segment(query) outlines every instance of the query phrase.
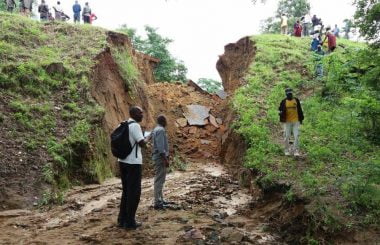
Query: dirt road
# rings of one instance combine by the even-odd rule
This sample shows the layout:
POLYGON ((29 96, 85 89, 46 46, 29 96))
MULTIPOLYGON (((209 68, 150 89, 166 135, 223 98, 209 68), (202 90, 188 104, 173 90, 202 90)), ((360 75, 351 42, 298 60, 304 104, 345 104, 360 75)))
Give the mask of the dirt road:
POLYGON ((151 207, 153 194, 153 179, 144 179, 141 201, 139 206, 137 219, 143 222, 143 226, 135 231, 126 231, 116 227, 116 221, 121 191, 121 184, 119 179, 111 179, 101 185, 92 185, 73 189, 67 195, 65 205, 57 206, 47 211, 35 210, 21 210, 0 212, 0 244, 7 244, 232 244, 280 244, 278 237, 266 231, 267 226, 263 221, 266 213, 275 206, 251 207, 252 195, 246 190, 241 190, 237 182, 228 175, 221 166, 216 163, 203 163, 198 161, 189 163, 186 172, 173 172, 168 175, 165 190, 165 197, 169 200, 178 203, 169 209, 162 211, 155 210, 151 207))

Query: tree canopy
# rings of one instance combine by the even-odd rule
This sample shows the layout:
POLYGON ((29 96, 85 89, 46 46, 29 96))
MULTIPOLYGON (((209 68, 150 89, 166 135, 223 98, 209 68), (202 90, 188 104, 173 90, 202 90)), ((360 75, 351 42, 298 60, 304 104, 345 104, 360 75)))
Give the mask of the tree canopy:
POLYGON ((280 21, 279 17, 283 14, 289 16, 288 22, 288 26, 293 26, 297 19, 302 17, 310 12, 310 4, 308 0, 280 0, 276 11, 276 15, 268 18, 262 21, 261 26, 261 32, 266 33, 280 33, 280 21))
POLYGON ((180 81, 184 82, 187 80, 186 76, 187 72, 187 68, 182 61, 175 58, 171 55, 168 49, 169 44, 174 40, 161 36, 157 31, 157 29, 149 26, 145 26, 145 30, 147 37, 143 38, 137 34, 136 29, 130 28, 125 25, 123 25, 117 30, 126 34, 130 37, 135 49, 141 52, 154 57, 160 59, 160 63, 158 65, 154 70, 155 78, 159 81, 169 81, 167 82, 180 81))
POLYGON ((214 93, 221 89, 222 89, 222 87, 221 82, 212 79, 206 78, 200 78, 197 83, 200 87, 210 93, 214 93))
POLYGON ((357 9, 354 16, 355 20, 355 24, 360 30, 361 35, 371 42, 376 46, 380 46, 380 0, 357 0, 355 1, 357 9))

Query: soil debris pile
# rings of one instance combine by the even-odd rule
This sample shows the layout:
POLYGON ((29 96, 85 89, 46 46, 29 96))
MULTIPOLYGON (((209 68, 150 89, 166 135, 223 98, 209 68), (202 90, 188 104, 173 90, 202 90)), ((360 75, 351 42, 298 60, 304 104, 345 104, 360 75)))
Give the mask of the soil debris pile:
POLYGON ((165 114, 169 120, 168 130, 170 139, 174 148, 174 152, 185 155, 191 158, 212 158, 217 159, 219 156, 221 140, 226 128, 223 122, 223 100, 216 95, 206 94, 198 91, 192 86, 185 84, 160 83, 148 85, 148 97, 151 102, 152 107, 156 115, 161 114, 165 114))

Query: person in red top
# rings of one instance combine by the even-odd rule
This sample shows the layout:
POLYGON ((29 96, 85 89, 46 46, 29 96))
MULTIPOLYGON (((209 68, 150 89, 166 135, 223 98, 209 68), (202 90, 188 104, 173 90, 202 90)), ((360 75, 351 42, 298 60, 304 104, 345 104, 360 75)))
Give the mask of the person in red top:
POLYGON ((329 52, 333 52, 336 48, 336 39, 335 35, 331 32, 331 28, 329 27, 327 27, 326 30, 326 36, 324 40, 323 39, 323 44, 326 40, 327 38, 328 42, 328 50, 329 52))
POLYGON ((294 25, 294 36, 299 37, 301 37, 302 33, 302 25, 301 25, 299 20, 297 20, 297 21, 294 25))
POLYGON ((96 20, 97 20, 97 16, 93 13, 91 13, 90 18, 90 24, 94 23, 92 22, 96 20))

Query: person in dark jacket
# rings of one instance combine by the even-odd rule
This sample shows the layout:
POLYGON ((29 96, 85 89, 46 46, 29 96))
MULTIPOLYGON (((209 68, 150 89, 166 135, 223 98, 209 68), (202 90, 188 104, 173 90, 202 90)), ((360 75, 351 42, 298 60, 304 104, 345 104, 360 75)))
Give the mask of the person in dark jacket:
POLYGON ((281 101, 279 109, 280 122, 284 123, 285 139, 285 155, 288 156, 293 153, 295 157, 300 155, 299 150, 299 139, 298 141, 299 133, 299 129, 300 125, 304 119, 304 117, 302 109, 301 104, 298 98, 293 97, 293 93, 292 89, 288 88, 285 90, 286 98, 281 101), (291 135, 292 131, 293 132, 294 142, 294 146, 292 150, 289 142, 291 135))
POLYGON ((46 0, 42 0, 41 3, 38 8, 38 12, 40 13, 40 20, 43 21, 48 21, 49 15, 49 8, 45 1, 46 0))
POLYGON ((82 10, 81 5, 77 2, 79 1, 75 1, 75 3, 72 8, 73 9, 74 17, 74 23, 80 23, 80 14, 82 10))

